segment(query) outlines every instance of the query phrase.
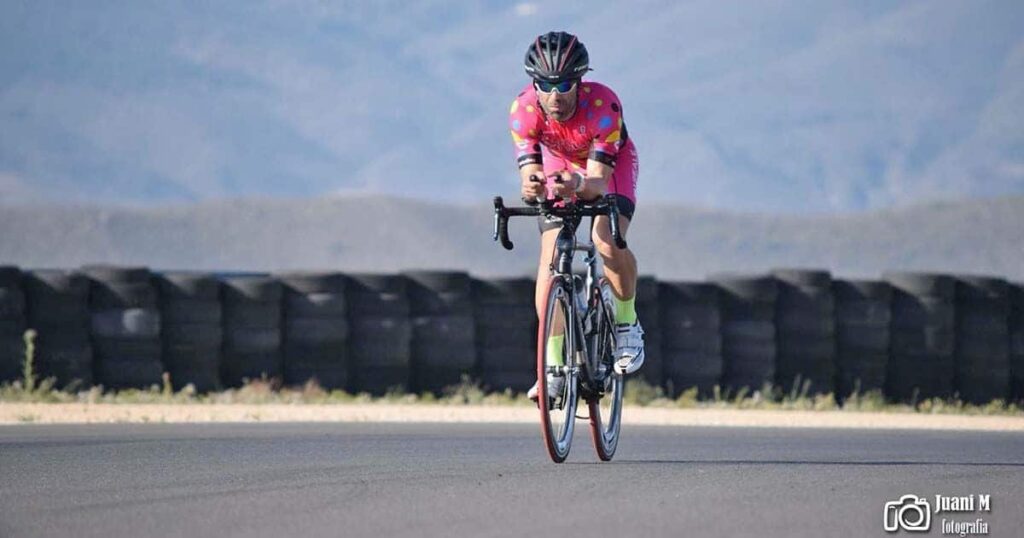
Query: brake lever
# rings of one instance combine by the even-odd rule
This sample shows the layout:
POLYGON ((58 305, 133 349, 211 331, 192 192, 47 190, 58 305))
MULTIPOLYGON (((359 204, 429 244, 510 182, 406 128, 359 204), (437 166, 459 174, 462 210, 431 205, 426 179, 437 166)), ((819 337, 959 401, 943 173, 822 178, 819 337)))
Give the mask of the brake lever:
MULTIPOLYGON (((560 185, 565 183, 565 181, 558 172, 548 177, 556 184, 560 185)), ((571 199, 571 195, 570 197, 557 197, 558 200, 567 201, 571 199)))
POLYGON ((621 235, 619 224, 619 213, 618 206, 616 202, 614 194, 606 194, 604 199, 609 208, 609 225, 612 236, 615 243, 618 248, 624 250, 628 247, 627 243, 621 235))

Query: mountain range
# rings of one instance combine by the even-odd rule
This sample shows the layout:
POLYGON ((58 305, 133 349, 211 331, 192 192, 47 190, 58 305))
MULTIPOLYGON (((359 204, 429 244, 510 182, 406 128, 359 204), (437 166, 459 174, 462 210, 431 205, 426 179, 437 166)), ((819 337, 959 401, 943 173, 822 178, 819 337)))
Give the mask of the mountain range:
MULTIPOLYGON (((243 199, 149 207, 119 207, 36 205, 6 208, 0 212, 0 263, 28 267, 75 267, 90 263, 142 264, 158 269, 229 271, 337 270, 352 272, 393 272, 412 269, 461 269, 480 276, 521 276, 534 275, 538 245, 537 222, 528 218, 513 218, 509 233, 516 246, 510 253, 493 241, 493 207, 486 199, 474 204, 447 204, 404 198, 360 195, 297 199, 243 199)), ((640 272, 670 280, 697 280, 716 272, 759 272, 779 267, 824 267, 840 277, 877 278, 885 270, 916 270, 997 275, 1024 282, 1024 195, 839 215, 785 216, 730 212, 665 205, 639 206, 627 238, 638 259, 640 272)))

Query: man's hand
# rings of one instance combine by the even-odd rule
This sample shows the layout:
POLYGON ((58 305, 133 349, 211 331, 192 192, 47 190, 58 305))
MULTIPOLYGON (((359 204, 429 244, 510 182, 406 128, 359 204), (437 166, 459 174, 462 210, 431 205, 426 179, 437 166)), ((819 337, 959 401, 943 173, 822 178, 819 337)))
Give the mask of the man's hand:
POLYGON ((546 199, 546 188, 543 176, 538 174, 531 174, 528 178, 523 181, 521 185, 521 193, 524 199, 531 200, 539 199, 542 200, 546 199))
POLYGON ((571 199, 574 195, 577 184, 577 180, 573 176, 567 169, 553 174, 549 177, 553 179, 560 179, 562 183, 552 183, 551 192, 553 196, 565 199, 571 199))

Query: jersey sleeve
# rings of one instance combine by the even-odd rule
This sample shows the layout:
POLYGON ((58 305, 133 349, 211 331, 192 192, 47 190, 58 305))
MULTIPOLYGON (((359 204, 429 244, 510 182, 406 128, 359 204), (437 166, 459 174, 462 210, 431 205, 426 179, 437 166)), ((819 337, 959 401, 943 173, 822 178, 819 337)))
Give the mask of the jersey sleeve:
POLYGON ((591 92, 585 92, 584 98, 587 102, 587 111, 592 130, 595 133, 588 158, 609 166, 614 167, 619 150, 626 141, 626 131, 624 123, 621 104, 614 92, 604 86, 594 85, 591 92))
POLYGON ((543 164, 539 135, 539 113, 534 105, 523 98, 524 93, 519 95, 513 102, 510 109, 510 130, 515 149, 516 160, 519 168, 532 164, 543 164))

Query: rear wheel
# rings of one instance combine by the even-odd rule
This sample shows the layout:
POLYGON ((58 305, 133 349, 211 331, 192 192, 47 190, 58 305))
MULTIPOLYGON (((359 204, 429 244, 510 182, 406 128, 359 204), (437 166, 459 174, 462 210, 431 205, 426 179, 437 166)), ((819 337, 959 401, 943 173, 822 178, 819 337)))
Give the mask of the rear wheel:
MULTIPOLYGON (((601 461, 610 461, 616 450, 621 424, 622 399, 624 388, 624 380, 622 375, 615 372, 613 367, 614 361, 613 353, 615 346, 613 323, 611 317, 611 305, 606 304, 602 299, 597 304, 599 305, 597 331, 591 343, 591 352, 595 354, 593 358, 602 376, 606 375, 603 395, 593 397, 588 400, 591 434, 596 451, 601 461)), ((602 292, 601 298, 610 296, 609 290, 605 290, 610 284, 602 278, 599 285, 602 292)))
POLYGON ((543 438, 550 457, 556 463, 562 463, 569 453, 573 434, 578 397, 576 377, 567 327, 571 297, 567 292, 563 277, 556 275, 548 280, 546 293, 546 305, 539 323, 537 349, 538 405, 540 410, 543 438), (561 353, 549 355, 548 342, 551 336, 564 336, 561 353), (549 381, 561 382, 561 390, 553 397, 546 397, 549 393, 549 381), (554 377, 550 380, 548 374, 554 377))

